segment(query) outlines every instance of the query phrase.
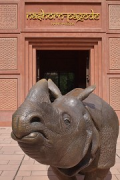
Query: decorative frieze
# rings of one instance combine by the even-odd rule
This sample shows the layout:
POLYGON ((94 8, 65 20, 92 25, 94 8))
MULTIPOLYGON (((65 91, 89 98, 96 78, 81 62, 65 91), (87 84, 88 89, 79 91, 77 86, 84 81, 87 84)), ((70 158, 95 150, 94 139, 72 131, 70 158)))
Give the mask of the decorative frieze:
POLYGON ((120 78, 111 78, 110 81, 110 104, 114 109, 115 110, 120 110, 120 78))
POLYGON ((0 79, 0 110, 16 110, 17 108, 17 79, 0 79))
POLYGON ((116 5, 109 5, 109 29, 120 29, 120 5, 118 4, 116 5))
POLYGON ((17 69, 17 38, 0 38, 0 70, 12 70, 17 69))
POLYGON ((17 29, 17 4, 0 4, 0 30, 6 30, 13 29, 17 29))
POLYGON ((119 70, 120 68, 120 38, 109 38, 109 53, 110 65, 110 69, 119 70))

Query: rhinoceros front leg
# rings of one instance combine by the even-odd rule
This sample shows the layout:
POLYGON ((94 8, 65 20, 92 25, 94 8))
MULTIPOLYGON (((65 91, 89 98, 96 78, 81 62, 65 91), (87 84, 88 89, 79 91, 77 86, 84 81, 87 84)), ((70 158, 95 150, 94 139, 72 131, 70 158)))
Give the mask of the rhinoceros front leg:
POLYGON ((104 170, 98 170, 91 172, 85 174, 85 176, 84 180, 104 180, 104 179, 106 176, 109 170, 110 169, 106 169, 104 170))
POLYGON ((75 176, 74 177, 70 177, 66 176, 58 171, 58 169, 54 167, 51 167, 53 171, 59 180, 77 180, 75 176))

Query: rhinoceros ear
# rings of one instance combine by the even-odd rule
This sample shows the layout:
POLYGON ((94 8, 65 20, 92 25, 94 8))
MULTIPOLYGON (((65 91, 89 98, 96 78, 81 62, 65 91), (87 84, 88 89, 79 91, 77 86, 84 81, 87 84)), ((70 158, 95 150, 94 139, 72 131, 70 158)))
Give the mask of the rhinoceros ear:
POLYGON ((93 86, 90 86, 85 89, 79 94, 77 98, 81 100, 82 101, 85 99, 95 90, 96 86, 95 85, 91 85, 93 86))
POLYGON ((48 87, 52 94, 54 98, 58 98, 58 97, 62 96, 62 95, 59 89, 54 82, 50 79, 48 79, 48 87))

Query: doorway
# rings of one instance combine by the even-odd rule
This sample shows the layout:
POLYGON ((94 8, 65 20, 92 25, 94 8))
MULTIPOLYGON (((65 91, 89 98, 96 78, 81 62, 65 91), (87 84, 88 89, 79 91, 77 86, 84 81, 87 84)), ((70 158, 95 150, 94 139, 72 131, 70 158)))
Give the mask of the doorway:
POLYGON ((87 87, 89 84, 89 59, 90 54, 89 50, 71 50, 73 51, 67 50, 37 50, 36 55, 36 80, 37 81, 43 78, 49 79, 50 77, 54 82, 54 83, 58 86, 62 93, 63 94, 65 94, 71 90, 78 87, 83 88, 87 87))

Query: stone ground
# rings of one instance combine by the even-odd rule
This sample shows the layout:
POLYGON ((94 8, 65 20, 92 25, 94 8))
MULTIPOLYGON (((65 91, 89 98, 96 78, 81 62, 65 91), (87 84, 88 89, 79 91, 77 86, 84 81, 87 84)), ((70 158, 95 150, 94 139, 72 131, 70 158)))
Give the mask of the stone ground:
MULTIPOLYGON (((49 166, 39 164, 34 160, 30 158, 22 152, 18 145, 15 141, 11 139, 10 135, 11 131, 11 128, 9 127, 0 127, 0 180, 58 180, 55 176, 51 169, 50 170, 49 166)), ((105 180, 120 180, 120 134, 118 140, 117 144, 116 163, 114 167, 112 167, 105 180)), ((79 176, 78 175, 77 180, 83 180, 83 176, 79 176)))

